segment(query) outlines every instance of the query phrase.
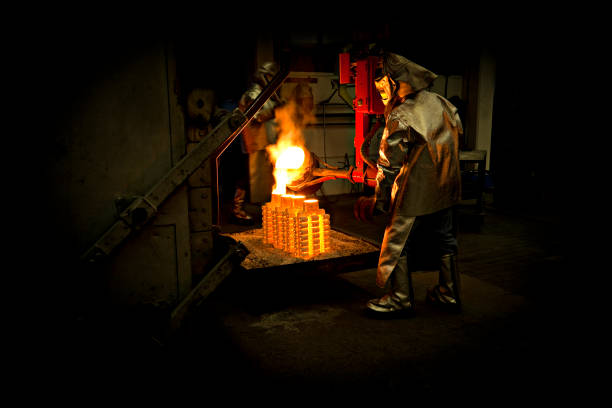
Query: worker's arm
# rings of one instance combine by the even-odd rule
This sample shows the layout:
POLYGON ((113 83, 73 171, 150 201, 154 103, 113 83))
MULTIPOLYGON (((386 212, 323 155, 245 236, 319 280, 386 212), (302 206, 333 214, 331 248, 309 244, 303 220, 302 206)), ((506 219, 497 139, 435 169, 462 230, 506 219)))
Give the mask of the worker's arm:
POLYGON ((388 212, 392 201, 393 194, 393 187, 402 167, 406 160, 410 149, 416 144, 426 142, 419 134, 410 127, 401 129, 401 126, 391 127, 394 132, 381 142, 379 157, 377 164, 378 169, 375 193, 375 209, 384 212, 388 212))
MULTIPOLYGON (((262 123, 274 118, 275 114, 274 110, 279 104, 271 99, 269 99, 254 116, 254 119, 258 122, 262 123)), ((244 112, 255 100, 261 91, 260 89, 251 89, 244 93, 241 98, 239 102, 239 109, 244 112)))

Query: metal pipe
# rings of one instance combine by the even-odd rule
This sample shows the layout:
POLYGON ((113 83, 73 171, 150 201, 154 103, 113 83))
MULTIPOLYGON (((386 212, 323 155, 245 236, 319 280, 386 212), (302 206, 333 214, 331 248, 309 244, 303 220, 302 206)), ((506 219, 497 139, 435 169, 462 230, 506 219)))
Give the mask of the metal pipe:
POLYGON ((332 176, 336 178, 350 179, 350 173, 352 172, 352 168, 348 169, 337 169, 319 168, 315 168, 312 172, 312 176, 323 177, 332 176))

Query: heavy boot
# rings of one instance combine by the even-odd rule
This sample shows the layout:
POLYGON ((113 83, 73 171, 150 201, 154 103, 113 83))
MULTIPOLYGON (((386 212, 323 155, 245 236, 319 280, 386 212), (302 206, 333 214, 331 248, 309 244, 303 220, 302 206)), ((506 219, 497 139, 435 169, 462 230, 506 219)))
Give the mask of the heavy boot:
POLYGON ((427 294, 426 301, 431 304, 443 307, 452 311, 460 312, 462 307, 461 300, 461 283, 460 274, 457 265, 456 254, 446 254, 441 257, 440 264, 439 283, 433 287, 428 289, 427 294))
POLYGON ((254 222, 252 217, 244 211, 244 208, 243 208, 246 195, 246 191, 237 187, 234 197, 232 205, 232 212, 231 217, 233 222, 237 224, 244 225, 252 225, 254 222))
POLYGON ((379 317, 406 317, 414 314, 414 296, 411 273, 409 272, 406 257, 401 257, 390 277, 390 292, 378 299, 373 299, 367 302, 367 311, 374 313, 379 317))

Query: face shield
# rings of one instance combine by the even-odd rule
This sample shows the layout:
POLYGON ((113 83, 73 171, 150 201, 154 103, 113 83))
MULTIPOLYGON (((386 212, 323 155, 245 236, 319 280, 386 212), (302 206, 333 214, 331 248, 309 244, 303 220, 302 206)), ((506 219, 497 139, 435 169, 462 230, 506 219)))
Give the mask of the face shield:
POLYGON ((402 56, 392 53, 388 53, 384 58, 382 62, 382 71, 393 81, 396 87, 395 91, 396 91, 400 81, 406 83, 410 88, 410 92, 414 93, 424 89, 428 88, 435 79, 437 75, 425 68, 409 60, 402 56))
POLYGON ((383 104, 386 106, 393 97, 397 89, 397 85, 395 81, 391 79, 389 75, 382 75, 375 79, 375 85, 379 93, 380 93, 383 104))
POLYGON ((267 85, 278 72, 279 70, 278 65, 274 62, 264 62, 262 66, 258 68, 255 74, 255 77, 259 83, 263 86, 267 86, 267 85))

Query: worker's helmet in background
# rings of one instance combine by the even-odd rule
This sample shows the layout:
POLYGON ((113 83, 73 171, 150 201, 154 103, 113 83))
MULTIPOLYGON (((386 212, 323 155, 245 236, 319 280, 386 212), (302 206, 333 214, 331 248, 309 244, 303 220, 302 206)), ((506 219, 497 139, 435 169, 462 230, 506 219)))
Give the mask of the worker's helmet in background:
POLYGON ((268 61, 270 62, 265 62, 259 67, 255 73, 254 78, 256 82, 265 87, 278 72, 279 68, 277 62, 272 62, 268 61))

